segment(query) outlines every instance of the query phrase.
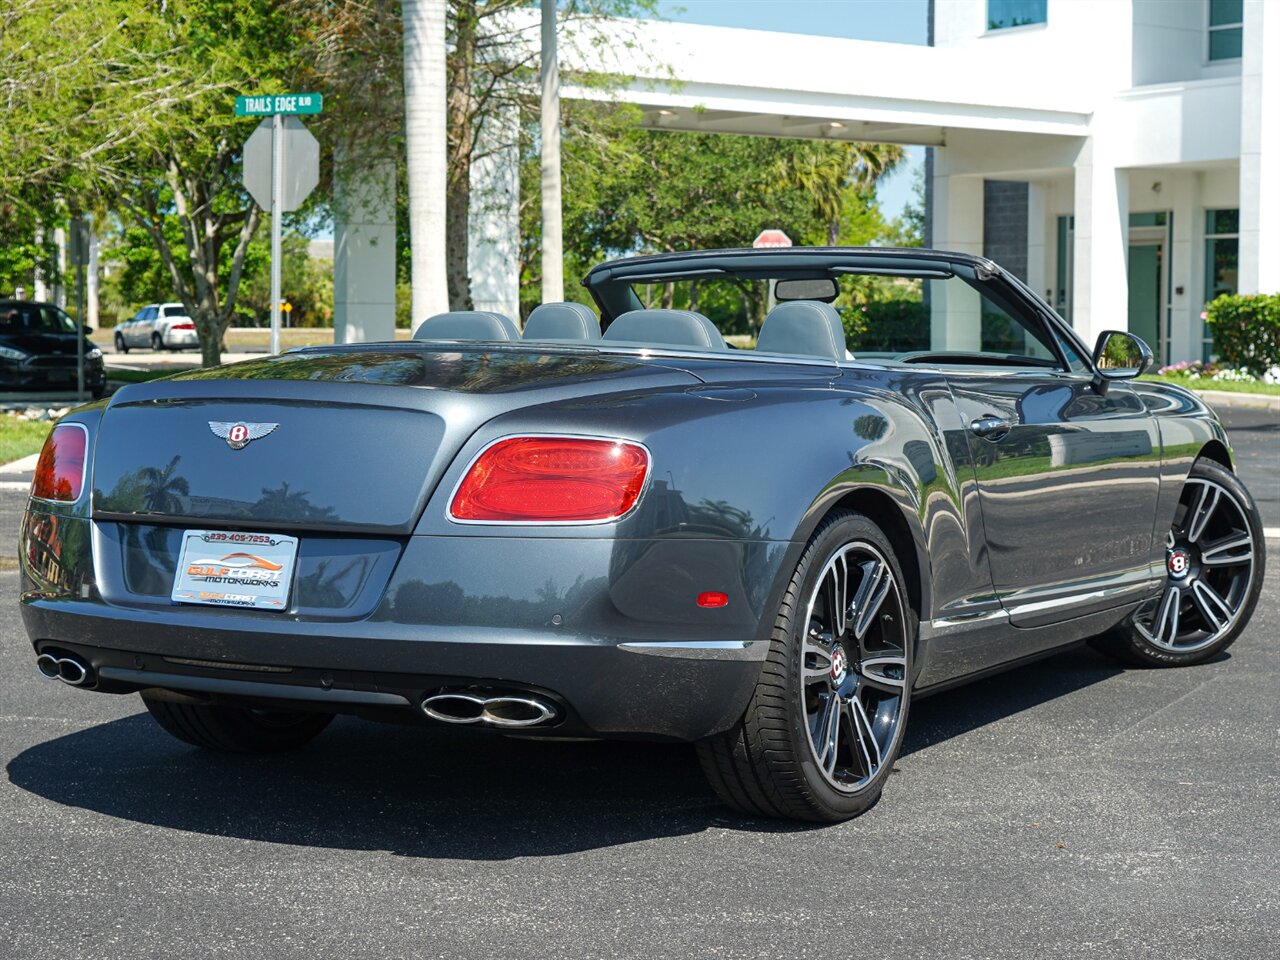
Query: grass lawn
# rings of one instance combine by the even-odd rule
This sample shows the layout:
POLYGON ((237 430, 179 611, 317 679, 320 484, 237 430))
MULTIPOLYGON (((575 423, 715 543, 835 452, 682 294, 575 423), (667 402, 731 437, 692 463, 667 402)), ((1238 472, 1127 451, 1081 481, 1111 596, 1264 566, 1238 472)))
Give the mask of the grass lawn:
POLYGON ((1268 384, 1260 381, 1244 382, 1226 380, 1218 381, 1207 379, 1193 379, 1171 375, 1148 374, 1140 378, 1144 380, 1171 383, 1195 391, 1203 391, 1207 390, 1280 396, 1280 384, 1268 384))
POLYGON ((0 464, 10 462, 39 452, 52 426, 50 421, 24 421, 8 415, 0 415, 0 464))

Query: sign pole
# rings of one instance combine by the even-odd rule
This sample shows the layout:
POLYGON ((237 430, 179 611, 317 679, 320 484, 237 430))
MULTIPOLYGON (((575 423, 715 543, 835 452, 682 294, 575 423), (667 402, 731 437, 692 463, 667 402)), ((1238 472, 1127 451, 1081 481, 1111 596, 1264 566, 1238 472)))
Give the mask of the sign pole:
POLYGON ((270 351, 273 356, 280 353, 281 297, 282 214, 284 203, 284 164, 282 155, 282 115, 276 112, 272 117, 272 173, 270 294, 271 300, 271 330, 270 351))

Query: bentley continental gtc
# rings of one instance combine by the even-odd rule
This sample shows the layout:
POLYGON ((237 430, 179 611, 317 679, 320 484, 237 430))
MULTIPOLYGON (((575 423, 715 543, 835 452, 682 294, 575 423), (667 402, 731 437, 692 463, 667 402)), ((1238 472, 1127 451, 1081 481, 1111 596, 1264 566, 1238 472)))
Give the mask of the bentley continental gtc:
POLYGON ((336 713, 483 728, 516 736, 656 739, 694 743, 712 787, 726 803, 747 814, 832 822, 858 814, 877 799, 901 746, 913 698, 1086 641, 1139 665, 1185 667, 1219 656, 1244 630, 1263 583, 1264 547, 1257 509, 1236 475, 1224 427, 1194 394, 1137 378, 1152 361, 1147 346, 1127 332, 1104 332, 1091 348, 1020 280, 983 257, 928 250, 800 248, 695 252, 614 260, 589 271, 582 303, 542 304, 520 329, 498 313, 454 312, 427 319, 407 342, 313 347, 126 387, 61 419, 42 451, 21 535, 22 613, 40 674, 104 694, 138 694, 157 722, 176 738, 210 750, 267 752, 296 747, 318 736, 336 713))

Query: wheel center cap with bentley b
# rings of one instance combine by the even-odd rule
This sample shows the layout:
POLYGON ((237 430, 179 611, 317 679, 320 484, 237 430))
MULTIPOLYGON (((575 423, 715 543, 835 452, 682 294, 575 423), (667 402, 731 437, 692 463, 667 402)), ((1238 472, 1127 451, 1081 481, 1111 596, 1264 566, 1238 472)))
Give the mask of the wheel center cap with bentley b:
POLYGON ((1184 547, 1178 546, 1169 551, 1167 559, 1167 565, 1169 576, 1175 580, 1181 580, 1186 578, 1191 568, 1191 555, 1189 550, 1184 547))
POLYGON ((847 657, 842 646, 837 644, 832 651, 831 656, 831 680, 834 685, 839 686, 845 678, 848 668, 848 662, 847 657))

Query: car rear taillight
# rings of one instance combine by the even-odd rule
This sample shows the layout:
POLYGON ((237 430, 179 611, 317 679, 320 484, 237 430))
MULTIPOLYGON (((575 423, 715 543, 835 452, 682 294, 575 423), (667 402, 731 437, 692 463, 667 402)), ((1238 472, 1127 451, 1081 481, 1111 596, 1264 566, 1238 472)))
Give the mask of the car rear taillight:
POLYGON ((195 326, 193 322, 185 322, 183 323, 177 323, 170 326, 172 330, 195 331, 195 326))
POLYGON ((83 487, 87 441, 87 432, 83 426, 72 424, 54 426, 46 441, 38 459, 31 490, 31 496, 53 501, 73 502, 79 499, 83 487))
POLYGON ((450 519, 467 522, 526 523, 575 523, 608 521, 622 517, 635 506, 645 485, 651 461, 645 447, 628 441, 571 437, 515 437, 499 441, 486 448, 471 466, 455 493, 449 510, 450 519))

